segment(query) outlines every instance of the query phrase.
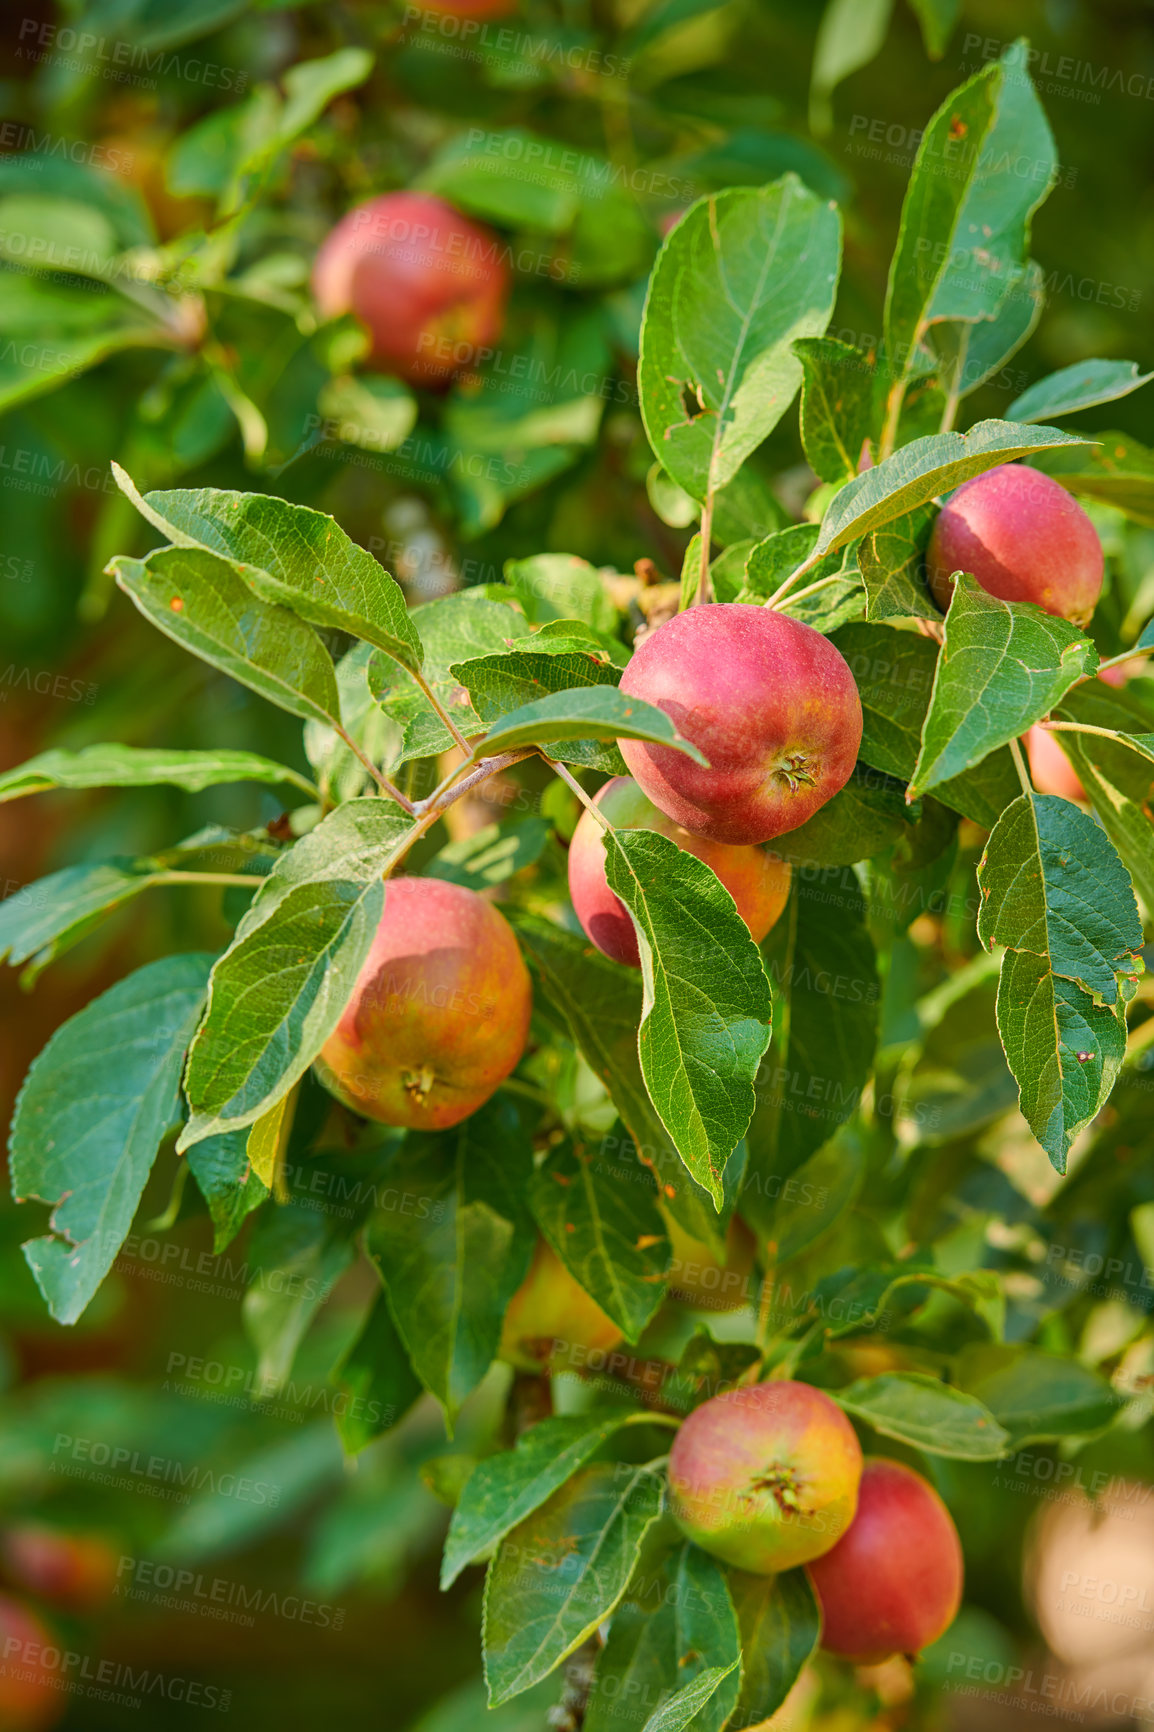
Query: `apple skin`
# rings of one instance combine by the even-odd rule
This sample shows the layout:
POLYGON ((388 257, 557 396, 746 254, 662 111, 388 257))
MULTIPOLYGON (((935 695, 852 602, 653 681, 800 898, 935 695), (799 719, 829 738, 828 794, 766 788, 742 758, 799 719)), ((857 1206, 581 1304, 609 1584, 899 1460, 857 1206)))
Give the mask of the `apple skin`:
POLYGON ((669 1467, 672 1512, 686 1537, 720 1559, 755 1574, 775 1573, 810 1560, 829 1550, 849 1527, 856 1508, 863 1453, 851 1423, 829 1395, 811 1385, 778 1380, 736 1389, 707 1401, 688 1416, 675 1437, 669 1467))
POLYGON ((707 1244, 693 1237, 661 1206, 666 1232, 673 1246, 669 1282, 669 1297, 696 1309, 718 1311, 739 1309, 750 1300, 750 1278, 756 1254, 756 1240, 751 1230, 738 1215, 732 1216, 727 1230, 724 1266, 707 1244))
POLYGON ((579 1362, 584 1365, 589 1352, 608 1352, 622 1340, 622 1332, 573 1277, 543 1238, 537 1243, 528 1275, 511 1300, 504 1320, 499 1357, 519 1370, 534 1372, 575 1368, 577 1361, 570 1351, 574 1345, 583 1349, 579 1362))
POLYGON ((6 1575, 17 1585, 37 1597, 76 1612, 93 1612, 106 1603, 115 1592, 119 1558, 107 1541, 95 1535, 65 1531, 38 1523, 24 1522, 7 1527, 0 1536, 0 1554, 6 1575))
POLYGON ((809 1573, 823 1613, 822 1648, 858 1663, 875 1664, 895 1654, 914 1655, 944 1633, 956 1616, 962 1597, 964 1573, 962 1547, 949 1511, 933 1487, 910 1468, 887 1458, 870 1458, 863 1467, 856 1515, 847 1532, 831 1550, 809 1564, 809 1573))
POLYGON ((693 835, 737 846, 756 844, 799 827, 843 786, 853 771, 864 725, 859 694, 848 664, 829 640, 809 626, 763 606, 731 603, 689 607, 644 638, 625 670, 620 690, 664 709, 683 737, 701 749, 711 766, 705 769, 671 748, 625 739, 618 742, 631 774, 654 805, 693 835))
POLYGON ((43 1662, 44 1651, 55 1652, 59 1657, 65 1644, 58 1643, 44 1623, 21 1601, 7 1595, 0 1595, 0 1652, 4 1656, 0 1669, 0 1726, 7 1732, 39 1732, 56 1724, 66 1713, 71 1699, 66 1689, 59 1688, 63 1675, 60 1667, 54 1670, 43 1662))
POLYGON ((436 1132, 460 1122, 484 1103, 520 1060, 527 1038, 531 1008, 531 983, 514 935, 505 919, 489 902, 469 889, 431 878, 401 877, 387 883, 383 916, 350 1000, 315 1064, 320 1079, 331 1092, 360 1114, 387 1124, 436 1132))
POLYGON ((1054 734, 1043 728, 1034 726, 1029 729, 1024 741, 1028 757, 1031 779, 1039 794, 1057 796, 1071 801, 1086 802, 1086 792, 1077 774, 1054 734))
POLYGON ((460 369, 476 366, 478 348, 491 344, 501 332, 510 276, 500 253, 501 244, 493 232, 470 221, 442 200, 419 192, 396 192, 372 200, 350 211, 332 230, 317 253, 312 276, 313 297, 325 319, 352 312, 371 336, 369 365, 418 385, 443 388, 460 369))
MULTIPOLYGON (((617 777, 600 788, 594 800, 615 828, 654 830, 709 866, 732 896, 756 943, 761 941, 778 919, 788 900, 791 866, 758 848, 729 846, 690 834, 654 806, 631 777, 617 777)), ((568 877, 571 900, 584 932, 603 954, 634 968, 641 966, 636 929, 622 901, 610 890, 606 875, 606 850, 602 828, 591 813, 584 810, 573 835, 568 856, 568 877)))
POLYGON ((1009 602, 1033 602, 1049 613, 1083 625, 1091 618, 1102 588, 1104 561, 1102 546, 1089 517, 1073 497, 1049 476, 1019 464, 998 465, 957 488, 935 520, 926 552, 926 573, 935 602, 946 611, 953 591, 952 574, 960 570, 970 573, 987 593, 1009 602))

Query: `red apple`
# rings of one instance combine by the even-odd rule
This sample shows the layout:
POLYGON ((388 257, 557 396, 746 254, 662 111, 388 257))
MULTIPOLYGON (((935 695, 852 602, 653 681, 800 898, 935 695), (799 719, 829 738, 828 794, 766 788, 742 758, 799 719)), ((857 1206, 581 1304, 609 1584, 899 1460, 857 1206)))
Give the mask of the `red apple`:
POLYGON ((105 1540, 95 1535, 66 1531, 30 1521, 7 1527, 0 1536, 0 1553, 6 1574, 15 1584, 39 1597, 76 1611, 93 1611, 105 1603, 114 1592, 117 1574, 117 1554, 105 1540))
POLYGON ((952 1623, 961 1602, 964 1567, 960 1541, 949 1511, 933 1487, 913 1470, 893 1460, 875 1457, 864 1464, 854 1522, 833 1548, 809 1564, 809 1572, 823 1614, 823 1648, 857 1663, 875 1664, 896 1653, 914 1655, 940 1637, 952 1623))
POLYGON ((619 746, 633 776, 654 805, 693 835, 732 845, 754 845, 799 827, 846 783, 854 768, 863 727, 860 698, 847 662, 825 636, 787 615, 761 606, 734 603, 690 607, 644 638, 624 672, 620 690, 664 709, 685 739, 696 745, 710 762, 705 769, 671 748, 622 739, 619 746))
POLYGON ((318 1075, 330 1090, 358 1112, 383 1123, 436 1131, 456 1124, 481 1106, 519 1062, 528 1035, 532 985, 510 926, 490 903, 469 889, 431 878, 404 877, 388 882, 382 919, 345 1011, 317 1060, 318 1075))
POLYGON ((671 1507, 676 1520, 690 1540, 727 1562, 754 1573, 776 1573, 819 1556, 836 1543, 854 1518, 862 1460, 861 1448, 851 1423, 830 1396, 815 1387, 788 1380, 739 1388, 709 1400, 689 1415, 677 1433, 670 1456, 671 1507))
POLYGON ((530 1371, 574 1369, 589 1364, 589 1355, 607 1352, 622 1340, 622 1331, 573 1277, 544 1239, 538 1241, 528 1275, 506 1309, 499 1357, 519 1369, 530 1371))
POLYGON ((22 1601, 0 1594, 0 1726, 7 1732, 40 1732, 58 1722, 67 1712, 70 1701, 63 1674, 64 1646, 22 1601), (54 1655, 55 1667, 48 1661, 54 1655))
POLYGON ((1057 796, 1072 801, 1086 801, 1086 793, 1077 774, 1053 732, 1038 726, 1032 726, 1025 737, 1025 742, 1033 784, 1040 794, 1057 796))
MULTIPOLYGON (((754 940, 759 943, 776 921, 788 900, 791 866, 755 847, 734 847, 691 834, 652 805, 632 778, 616 777, 599 790, 594 801, 616 829, 653 829, 711 867, 732 897, 754 940)), ((568 854, 568 882, 574 909, 587 936, 607 956, 633 967, 641 966, 636 931, 626 907, 607 885, 605 835, 593 814, 584 810, 574 833, 568 854)))
POLYGON ((319 309, 327 319, 351 311, 371 337, 370 364, 415 384, 444 386, 458 371, 478 365, 478 350, 492 343, 500 333, 510 278, 496 234, 468 220, 442 200, 420 192, 398 192, 376 198, 348 213, 331 232, 318 252, 313 271, 313 291, 319 309))
POLYGON ((935 601, 945 611, 953 591, 952 575, 959 570, 970 573, 989 594, 1009 602, 1034 602, 1048 612, 1084 626, 1092 615, 1102 588, 1104 561, 1101 544, 1089 517, 1075 499, 1048 475, 1015 463, 993 468, 960 486, 949 498, 934 523, 926 554, 926 572, 935 601))

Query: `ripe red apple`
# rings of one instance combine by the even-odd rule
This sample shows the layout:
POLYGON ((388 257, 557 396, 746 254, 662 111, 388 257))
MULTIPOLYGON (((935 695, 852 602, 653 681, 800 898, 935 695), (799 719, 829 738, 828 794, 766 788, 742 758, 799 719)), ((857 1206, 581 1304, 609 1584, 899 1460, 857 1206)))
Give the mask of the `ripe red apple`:
POLYGON ((577 1369, 588 1364, 590 1355, 609 1351, 622 1340, 622 1332, 573 1277, 544 1239, 538 1241, 528 1275, 513 1297, 506 1311, 499 1357, 519 1369, 529 1371, 577 1369))
POLYGON ((30 1521, 7 1527, 0 1536, 0 1551, 5 1573, 15 1584, 39 1597, 75 1611, 93 1611, 105 1603, 114 1592, 117 1573, 117 1555, 107 1541, 95 1535, 66 1531, 30 1521))
POLYGON ((495 233, 468 220, 439 198, 417 192, 398 192, 376 198, 348 213, 328 235, 315 260, 312 281, 317 306, 327 319, 351 311, 371 335, 370 364, 416 384, 443 386, 461 369, 478 365, 478 349, 491 344, 500 333, 510 277, 495 233))
POLYGON ((662 1213, 672 1249, 669 1283, 669 1297, 700 1310, 723 1311, 734 1310, 749 1302, 751 1295, 751 1278, 757 1242, 750 1228, 736 1214, 731 1218, 726 1236, 725 1259, 722 1264, 708 1245, 693 1238, 663 1207, 662 1213))
POLYGON ((500 912, 473 891, 433 878, 402 877, 388 882, 382 919, 345 1011, 317 1060, 318 1075, 335 1095, 357 1111, 382 1123, 438 1131, 461 1121, 484 1103, 520 1060, 526 1042, 531 1008, 531 983, 513 933, 500 912))
POLYGON ((70 1700, 61 1671, 64 1645, 56 1640, 42 1621, 22 1601, 0 1594, 0 1726, 7 1732, 40 1732, 58 1722, 67 1711, 70 1700), (46 1663, 46 1655, 55 1655, 57 1666, 46 1663))
POLYGON ((673 749, 626 739, 619 742, 626 763, 642 790, 659 809, 692 834, 728 844, 753 845, 799 827, 846 783, 855 765, 863 724, 860 698, 847 662, 825 636, 787 615, 761 606, 734 603, 690 607, 644 638, 626 667, 620 690, 662 708, 710 762, 705 769, 673 749))
POLYGON ((1054 733, 1038 726, 1032 726, 1025 737, 1025 742, 1033 784, 1040 794, 1057 796, 1072 801, 1086 801, 1086 793, 1077 774, 1054 733))
MULTIPOLYGON (((599 790, 594 801, 615 828, 655 830, 712 868, 735 902, 755 941, 760 942, 779 917, 788 899, 791 866, 755 847, 734 847, 691 834, 652 805, 632 778, 616 777, 599 790)), ((591 812, 583 811, 573 836, 568 855, 568 881, 573 906, 587 936, 606 956, 633 967, 640 967, 637 934, 630 915, 607 883, 604 832, 591 812)))
POLYGON ((830 1396, 815 1387, 786 1380, 740 1388, 709 1400, 688 1416, 675 1437, 669 1471, 673 1515, 689 1539, 725 1561, 753 1573, 776 1573, 819 1556, 836 1543, 854 1518, 863 1455, 852 1425, 830 1396))
POLYGON ((945 611, 953 591, 952 575, 959 570, 970 573, 988 593, 1005 601, 1036 603, 1049 613, 1083 625, 1089 621, 1102 589, 1104 562, 1102 546, 1089 517, 1072 496, 1049 476, 1018 464, 998 465, 960 486, 946 502, 935 521, 926 552, 926 572, 935 601, 945 611))
POLYGON ((961 1601, 964 1569, 960 1540, 949 1512, 934 1488, 913 1470, 893 1460, 875 1457, 864 1464, 854 1522, 833 1548, 809 1564, 809 1573, 823 1613, 823 1648, 859 1663, 877 1663, 896 1653, 913 1655, 942 1635, 954 1619, 961 1601))

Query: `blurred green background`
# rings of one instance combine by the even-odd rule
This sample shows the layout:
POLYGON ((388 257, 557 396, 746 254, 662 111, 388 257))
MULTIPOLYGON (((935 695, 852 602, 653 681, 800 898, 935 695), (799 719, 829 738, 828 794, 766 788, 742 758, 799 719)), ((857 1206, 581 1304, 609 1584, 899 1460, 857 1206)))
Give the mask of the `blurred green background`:
MULTIPOLYGON (((469 31, 455 14, 369 0, 295 7, 230 0, 106 0, 53 7, 22 0, 8 8, 0 60, 0 491, 0 769, 48 748, 101 741, 252 748, 304 767, 298 725, 156 634, 101 572, 110 554, 147 549, 151 536, 109 478, 113 457, 144 487, 213 485, 276 493, 329 511, 403 581, 413 601, 499 576, 504 560, 550 548, 629 574, 642 558, 674 578, 691 528, 646 485, 652 463, 632 385, 646 276, 667 222, 703 191, 795 173, 844 208, 847 262, 831 335, 871 348, 917 132, 949 90, 1021 34, 1039 51, 1034 71, 1058 144, 1063 171, 1033 230, 1050 302, 1029 344, 973 400, 973 415, 998 417, 1032 378, 1091 354, 1150 362, 1154 261, 1154 9, 1138 0, 1000 0, 848 5, 822 56, 846 77, 814 81, 817 0, 538 1, 469 31), (373 194, 412 184, 428 187, 499 228, 519 264, 499 365, 432 396, 355 379, 356 330, 316 324, 307 278, 319 242, 344 212, 373 194), (552 142, 537 178, 520 170, 528 137, 552 142), (508 364, 519 355, 529 387, 509 389, 508 364)), ((478 1669, 479 1572, 440 1597, 435 1574, 446 1513, 421 1466, 445 1448, 438 1417, 425 1409, 346 1469, 332 1435, 327 1376, 366 1295, 343 1286, 297 1359, 294 1399, 259 1412, 245 1391, 254 1358, 239 1324, 241 1275, 205 1274, 205 1218, 181 1214, 172 1157, 159 1161, 143 1212, 155 1221, 75 1330, 50 1323, 18 1251, 33 1212, 0 1205, 0 1526, 33 1520, 102 1539, 115 1586, 39 1600, 69 1650, 165 1679, 140 1710, 155 1727, 208 1727, 223 1710, 258 1727, 317 1722, 463 1732, 484 1721, 478 1669), (220 1490, 228 1473, 277 1491, 260 1498, 220 1490), (195 1463, 212 1477, 181 1502, 182 1466, 195 1463), (146 1562, 163 1557, 195 1578, 181 1586, 146 1562)), ((196 796, 169 790, 39 797, 0 814, 0 895, 94 855, 150 853, 212 820, 250 828, 280 814, 273 793, 241 786, 196 796)), ((0 973, 0 1114, 6 1117, 28 1062, 62 1020, 142 960, 226 941, 219 896, 157 893, 109 921, 25 992, 13 970, 0 973)), ((987 1470, 954 1468, 976 1607, 966 1640, 1002 1667, 1038 1641, 1021 1599, 1018 1542, 1037 1500, 1000 1493, 987 1470)), ((1065 1200, 1065 1231, 1106 1247, 1154 1183, 1139 1178, 1065 1200)), ((788 416, 756 459, 788 520, 812 486, 788 416)), ((823 1725, 926 1723, 999 1711, 963 1701, 826 1708, 823 1725)), ((1154 400, 1148 392, 1077 419, 1084 428, 1119 426, 1154 445, 1154 400)), ((1106 1472, 1154 1477, 1144 1433, 1133 1427, 1097 1447, 1106 1472)), ((65 1726, 100 1728, 142 1723, 125 1705, 70 1695, 65 1726)), ((556 1683, 491 1718, 499 1732, 543 1727, 556 1683)), ((1030 1205, 990 1167, 992 1195, 974 1208, 1014 1229, 1030 1205)), ((1150 1122, 1148 1081, 1121 1104, 1123 1165, 1150 1122)), ((499 1391, 472 1401, 456 1448, 493 1426, 499 1391)), ((1151 531, 1134 531, 1126 547, 1150 602, 1151 531)))

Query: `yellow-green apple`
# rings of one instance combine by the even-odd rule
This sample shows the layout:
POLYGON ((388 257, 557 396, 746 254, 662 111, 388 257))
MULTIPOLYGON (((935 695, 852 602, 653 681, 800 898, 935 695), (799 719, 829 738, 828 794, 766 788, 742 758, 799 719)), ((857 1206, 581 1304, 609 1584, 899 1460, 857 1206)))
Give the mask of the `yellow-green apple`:
POLYGON ((1102 546, 1088 515, 1071 495, 1049 476, 1019 464, 997 466, 963 484, 949 497, 934 522, 926 554, 926 572, 934 599, 943 610, 948 608, 953 589, 953 573, 967 571, 989 594, 1008 602, 1034 602, 1048 612, 1084 626, 1091 617, 1102 589, 1104 563, 1102 546))
POLYGON ((567 1270, 550 1246, 542 1239, 537 1242, 529 1272, 506 1310, 499 1356, 520 1370, 579 1370, 587 1364, 589 1355, 609 1351, 622 1340, 622 1332, 567 1270))
POLYGON ((863 1468, 855 1518, 836 1546, 809 1564, 809 1574, 822 1609, 824 1649, 859 1663, 877 1663, 894 1654, 913 1655, 942 1635, 953 1621, 961 1601, 964 1572, 962 1549, 951 1515, 933 1487, 912 1469, 887 1458, 870 1458, 863 1468))
MULTIPOLYGON (((760 942, 777 920, 789 896, 790 865, 759 848, 731 846, 691 834, 652 804, 632 777, 616 777, 599 790, 594 801, 615 829, 653 829, 710 866, 730 894, 755 941, 760 942)), ((607 883, 605 833, 593 814, 586 809, 577 824, 568 854, 568 882, 574 909, 587 936, 606 955, 631 967, 641 966, 636 930, 626 908, 607 883)))
POLYGON ((477 367, 486 357, 481 353, 500 334, 510 278, 498 237, 434 196, 417 192, 396 192, 376 198, 348 213, 329 234, 316 256, 312 278, 314 299, 325 318, 352 312, 371 338, 369 365, 420 385, 441 387, 462 369, 477 367))
POLYGON ((316 1069, 324 1085, 357 1112, 387 1124, 436 1131, 458 1123, 484 1103, 520 1060, 527 1038, 531 1008, 531 984, 512 929, 491 903, 469 889, 433 878, 401 877, 387 883, 384 910, 368 956, 337 1027, 321 1050, 316 1069))
POLYGON ((710 763, 706 769, 672 748, 627 739, 618 742, 630 772, 653 804, 693 835, 739 846, 758 844, 801 825, 845 784, 853 770, 862 733, 862 704, 848 664, 828 638, 786 614, 760 606, 734 603, 691 607, 643 638, 621 678, 621 691, 664 709, 685 739, 697 746, 710 763))
POLYGON ((782 1380, 735 1389, 707 1401, 688 1416, 678 1432, 671 1451, 669 1471, 672 1514, 689 1539, 726 1562, 753 1573, 772 1574, 819 1557, 839 1540, 854 1517, 863 1455, 851 1423, 828 1394, 810 1385, 782 1380))

